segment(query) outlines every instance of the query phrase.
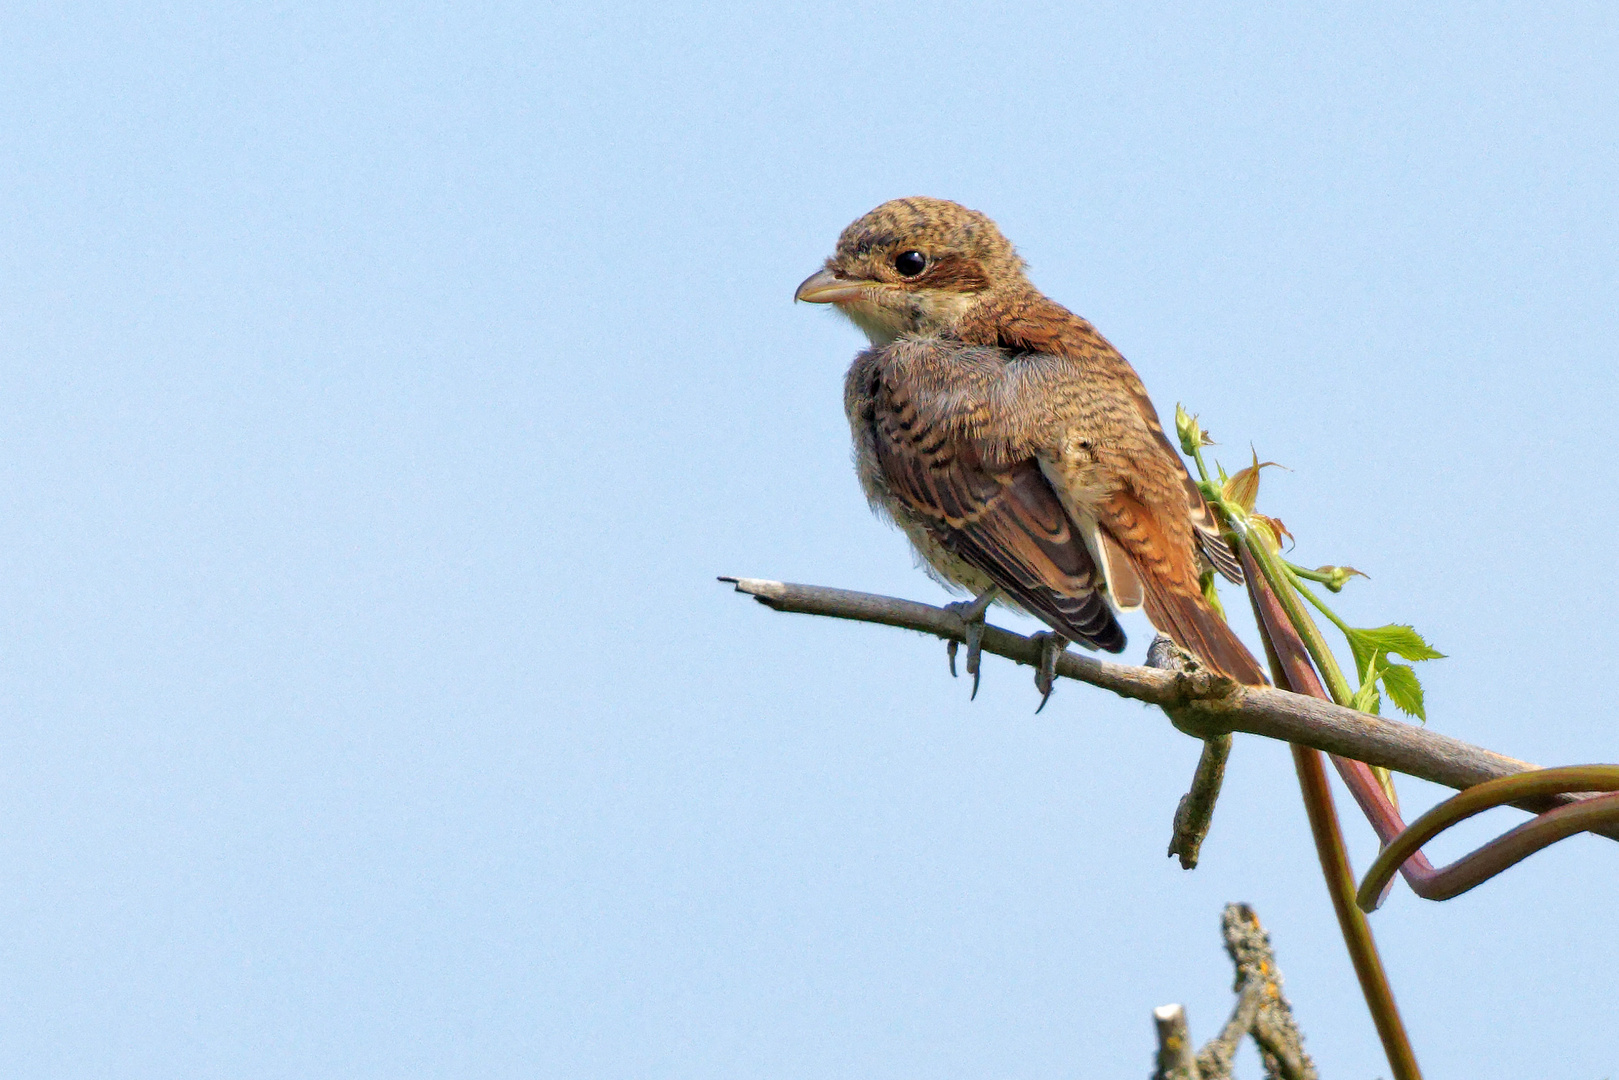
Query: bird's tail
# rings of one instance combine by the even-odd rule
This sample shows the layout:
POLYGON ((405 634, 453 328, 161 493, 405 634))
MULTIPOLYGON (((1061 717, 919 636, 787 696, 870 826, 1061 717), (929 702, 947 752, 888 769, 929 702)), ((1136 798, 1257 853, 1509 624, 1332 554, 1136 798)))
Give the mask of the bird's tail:
POLYGON ((1250 685, 1264 685, 1267 681, 1257 661, 1223 619, 1201 594, 1187 595, 1147 583, 1144 599, 1145 610, 1153 625, 1202 661, 1239 682, 1250 685))

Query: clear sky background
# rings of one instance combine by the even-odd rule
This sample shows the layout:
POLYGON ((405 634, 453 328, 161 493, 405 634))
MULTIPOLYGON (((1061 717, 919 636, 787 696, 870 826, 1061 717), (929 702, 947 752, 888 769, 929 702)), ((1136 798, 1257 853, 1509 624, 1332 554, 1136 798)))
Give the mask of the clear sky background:
MULTIPOLYGON (((1188 5, 816 5, 10 5, 0 23, 0 1073, 33 1077, 1145 1077, 1155 1004, 1184 1001, 1199 1041, 1227 1016, 1231 972, 1217 938, 1222 903, 1249 900, 1272 931, 1308 1045, 1327 1077, 1388 1075, 1331 918, 1285 747, 1240 737, 1202 867, 1188 874, 1162 852, 1199 748, 1152 711, 1067 683, 1040 717, 1029 671, 989 658, 977 702, 947 676, 942 645, 895 631, 770 613, 713 581, 737 573, 944 600, 864 505, 849 464, 840 380, 861 338, 827 311, 790 302, 847 222, 888 197, 949 196, 996 217, 1048 292, 1095 322, 1137 366, 1162 411, 1197 409, 1233 464, 1255 449, 1293 471, 1266 473, 1261 505, 1294 529, 1299 560, 1363 568, 1341 606, 1360 625, 1411 620, 1451 657, 1424 670, 1434 729, 1549 765, 1619 759, 1611 674, 1619 660, 1612 449, 1619 424, 1619 22, 1609 4, 1332 5, 1231 14, 1188 5)), ((1578 837, 1452 903, 1417 902, 1401 885, 1373 922, 1429 1077, 1591 1079, 1619 1074, 1619 846, 1578 837)), ((1430 851, 1450 858, 1521 816, 1503 811, 1430 851)), ((1358 867, 1375 851, 1368 829, 1347 818, 1358 867)), ((1439 794, 1406 782, 1412 809, 1439 794)), ((1151 636, 1131 620, 1133 659, 1151 636)))

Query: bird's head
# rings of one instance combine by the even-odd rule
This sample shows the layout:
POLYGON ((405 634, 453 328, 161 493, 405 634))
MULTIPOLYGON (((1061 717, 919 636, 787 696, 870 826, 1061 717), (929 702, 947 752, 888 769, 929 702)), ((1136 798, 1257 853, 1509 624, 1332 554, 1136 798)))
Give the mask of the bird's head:
POLYGON ((989 217, 950 201, 914 196, 884 203, 849 225, 840 236, 834 256, 799 286, 794 299, 833 305, 864 331, 874 344, 886 344, 903 335, 948 333, 989 298, 1005 290, 1029 288, 1022 260, 989 217))

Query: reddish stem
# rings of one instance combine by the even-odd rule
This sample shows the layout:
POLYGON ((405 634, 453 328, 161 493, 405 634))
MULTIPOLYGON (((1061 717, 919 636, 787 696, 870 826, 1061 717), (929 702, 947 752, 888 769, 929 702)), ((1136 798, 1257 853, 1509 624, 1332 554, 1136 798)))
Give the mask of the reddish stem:
MULTIPOLYGON (((1321 752, 1294 743, 1292 750, 1309 821, 1331 901, 1364 997, 1396 1080, 1420 1080, 1421 1074, 1365 915, 1355 904, 1356 884, 1349 863, 1321 752)), ((1302 641, 1245 546, 1241 548, 1249 591, 1276 685, 1294 692, 1330 700, 1318 678, 1302 641)))

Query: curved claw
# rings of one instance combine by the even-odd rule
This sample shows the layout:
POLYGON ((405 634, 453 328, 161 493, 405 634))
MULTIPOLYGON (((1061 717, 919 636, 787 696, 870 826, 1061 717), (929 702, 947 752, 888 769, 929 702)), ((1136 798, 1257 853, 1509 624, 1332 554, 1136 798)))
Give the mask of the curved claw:
POLYGON ((1048 702, 1054 688, 1055 670, 1058 657, 1066 650, 1069 641, 1061 635, 1053 632, 1042 632, 1034 635, 1041 643, 1041 656, 1035 675, 1035 683, 1042 695, 1040 704, 1035 711, 1037 716, 1048 702))
POLYGON ((967 670, 973 677, 973 685, 969 701, 974 700, 979 687, 980 676, 981 647, 984 628, 984 624, 981 616, 979 620, 967 624, 967 641, 968 653, 966 663, 967 670))
MULTIPOLYGON (((966 672, 974 677, 970 700, 975 699, 979 688, 981 651, 985 613, 998 592, 993 586, 971 601, 950 603, 944 607, 964 622, 967 647, 966 672)), ((952 678, 957 676, 955 663, 958 643, 951 640, 947 645, 947 654, 952 678)))

